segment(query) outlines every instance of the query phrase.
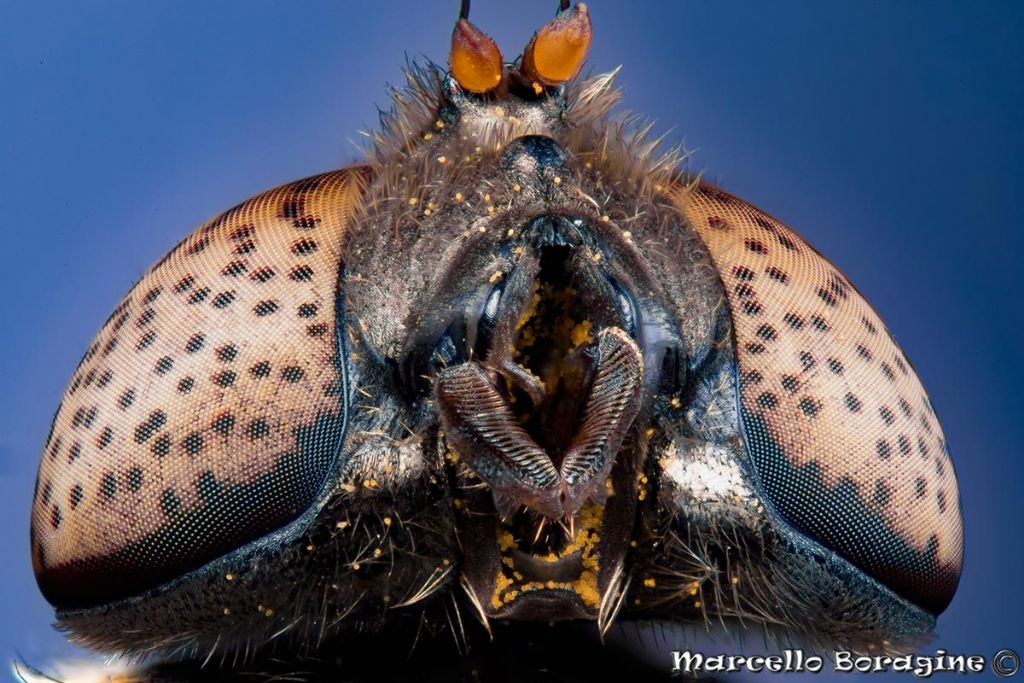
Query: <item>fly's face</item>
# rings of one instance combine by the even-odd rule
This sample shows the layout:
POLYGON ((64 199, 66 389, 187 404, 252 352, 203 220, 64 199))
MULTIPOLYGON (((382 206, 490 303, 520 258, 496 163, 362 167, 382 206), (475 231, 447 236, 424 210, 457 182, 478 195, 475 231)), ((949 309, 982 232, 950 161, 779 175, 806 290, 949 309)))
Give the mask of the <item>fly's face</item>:
POLYGON ((296 650, 317 648, 326 635, 416 614, 438 596, 459 589, 483 621, 592 619, 603 632, 617 616, 678 621, 739 617, 861 649, 901 647, 928 633, 955 590, 963 555, 959 495, 941 430, 917 377, 878 317, 843 276, 789 228, 743 202, 678 170, 675 154, 656 155, 642 132, 606 118, 619 97, 608 76, 575 80, 591 37, 588 10, 579 4, 541 29, 515 64, 505 64, 492 41, 461 17, 454 33, 450 74, 414 70, 366 164, 288 185, 240 205, 197 231, 145 276, 109 319, 71 382, 44 452, 33 516, 33 557, 41 587, 78 639, 108 649, 163 652, 209 646, 243 648, 288 634, 296 650))

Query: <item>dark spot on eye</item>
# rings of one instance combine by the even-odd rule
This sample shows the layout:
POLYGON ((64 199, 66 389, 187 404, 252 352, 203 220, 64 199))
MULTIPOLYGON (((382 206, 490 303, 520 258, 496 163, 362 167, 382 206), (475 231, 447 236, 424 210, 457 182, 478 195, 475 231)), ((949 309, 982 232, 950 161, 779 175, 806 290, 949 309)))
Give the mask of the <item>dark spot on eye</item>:
POLYGON ((307 281, 311 280, 314 272, 311 266, 305 265, 294 267, 289 274, 289 278, 293 281, 299 282, 300 281, 307 281))
POLYGON ((98 379, 96 384, 97 388, 105 388, 110 382, 112 378, 112 371, 108 369, 102 373, 98 379))
POLYGON ((62 445, 62 437, 58 436, 49 447, 49 455, 51 460, 55 460, 58 456, 62 445))
POLYGON ((197 491, 201 498, 208 501, 218 496, 220 492, 220 487, 217 483, 212 471, 207 470, 201 474, 196 483, 197 491))
POLYGON ((830 327, 825 319, 818 315, 811 315, 811 321, 812 327, 816 330, 822 332, 828 332, 830 329, 830 327))
POLYGON ((44 486, 42 491, 41 500, 44 505, 49 503, 51 499, 52 495, 52 482, 47 482, 44 486))
POLYGON ((136 351, 142 351, 151 345, 156 339, 157 335, 155 331, 151 330, 145 333, 139 340, 136 345, 136 351))
POLYGON ((193 292, 190 296, 188 300, 188 304, 197 304, 203 301, 208 296, 210 292, 210 288, 204 287, 193 292))
POLYGON ((178 392, 186 394, 190 392, 194 386, 196 380, 190 376, 181 379, 178 384, 177 387, 178 392))
POLYGON ((69 501, 71 509, 76 509, 83 499, 84 495, 83 489, 80 484, 76 484, 71 490, 69 496, 69 501))
POLYGON ((256 315, 262 317, 273 313, 277 310, 278 306, 277 302, 272 300, 266 300, 258 302, 253 310, 256 315))
POLYGON ((917 439, 918 451, 921 456, 925 457, 929 454, 929 449, 927 445, 923 439, 919 436, 917 439))
POLYGON ((745 301, 743 304, 743 310, 747 315, 756 316, 762 312, 762 306, 759 302, 755 301, 745 301))
POLYGON ((899 449, 901 454, 905 456, 910 454, 911 450, 911 444, 909 439, 906 435, 900 434, 897 440, 899 449))
POLYGON ((782 319, 792 328, 798 330, 803 328, 805 324, 804 320, 798 315, 789 311, 782 319))
POLYGON ((756 293, 752 286, 746 283, 741 282, 734 287, 734 291, 737 296, 743 298, 747 298, 755 296, 756 293))
POLYGON ((154 369, 157 374, 164 375, 172 369, 174 362, 172 358, 168 356, 164 356, 158 360, 154 369))
POLYGON ((215 374, 211 379, 214 384, 223 388, 230 386, 236 381, 236 373, 230 370, 226 370, 215 374))
POLYGON ((763 324, 758 328, 757 333, 758 336, 766 341, 774 341, 777 337, 777 332, 771 325, 763 324))
POLYGON ((317 313, 318 308, 317 304, 313 303, 307 303, 301 304, 298 308, 298 315, 303 318, 307 318, 315 316, 317 313))
POLYGON ((230 291, 225 291, 217 294, 214 298, 211 303, 215 308, 222 309, 226 308, 236 297, 236 292, 232 290, 230 291))
POLYGON ((230 434, 235 424, 235 418, 230 412, 225 412, 215 417, 211 425, 213 429, 221 435, 226 436, 230 434))
POLYGON ((305 373, 304 373, 303 369, 297 366, 288 366, 283 369, 281 375, 283 379, 291 383, 297 382, 303 378, 305 373))
POLYGON ((788 275, 782 270, 774 266, 772 266, 767 268, 765 272, 772 279, 783 284, 788 283, 788 275))
POLYGON ((158 457, 164 457, 170 453, 171 445, 171 440, 168 434, 162 434, 155 439, 151 447, 151 452, 158 457))
POLYGON ((745 347, 748 352, 752 354, 759 354, 764 352, 766 348, 763 344, 755 342, 747 342, 745 347))
POLYGON ((183 278, 176 283, 173 289, 174 293, 181 294, 190 289, 195 282, 195 278, 190 275, 183 278))
POLYGON ((254 378, 259 378, 265 377, 270 374, 271 368, 268 361, 261 361, 251 367, 250 372, 254 378))
POLYGON ((775 395, 769 392, 763 392, 758 398, 758 404, 762 407, 768 409, 773 409, 778 405, 778 401, 775 395))
POLYGON ((100 493, 107 499, 113 498, 116 494, 117 486, 117 481, 115 477, 112 473, 108 472, 102 476, 100 487, 100 493))
POLYGON ((776 234, 776 238, 779 243, 784 246, 787 250, 794 251, 798 251, 798 250, 794 242, 789 239, 789 238, 782 234, 776 234))
POLYGON ((900 397, 898 403, 901 411, 905 417, 910 418, 912 414, 911 405, 902 397, 900 397))
POLYGON ((891 367, 886 363, 882 361, 881 366, 882 371, 886 378, 891 381, 895 381, 895 375, 891 367))
POLYGON ((890 498, 890 491, 886 484, 881 480, 876 480, 875 484, 874 499, 875 504, 881 507, 888 505, 890 498))
POLYGON ((61 521, 61 515, 60 510, 58 506, 54 505, 51 512, 51 516, 50 520, 52 528, 56 530, 59 528, 61 521))
POLYGON ((145 422, 141 423, 136 427, 134 437, 136 443, 142 444, 147 440, 166 423, 166 414, 160 410, 154 410, 145 422))
POLYGON ((815 360, 812 354, 806 351, 801 352, 799 357, 804 370, 807 370, 811 368, 815 365, 815 360))
POLYGON ((179 512, 180 506, 180 500, 173 490, 169 488, 164 490, 161 499, 161 508, 164 514, 168 517, 173 517, 179 512))
POLYGON ((915 494, 917 498, 922 498, 926 493, 926 480, 922 477, 918 477, 915 482, 915 494))
POLYGON ((744 245, 749 251, 763 255, 768 254, 768 249, 763 243, 755 239, 748 238, 744 240, 744 245))
POLYGON ((79 458, 81 454, 81 446, 80 442, 76 442, 72 444, 69 450, 68 458, 68 462, 70 463, 79 458))
POLYGON ((217 358, 222 362, 230 362, 234 360, 237 355, 237 346, 230 344, 218 348, 216 352, 217 358))
POLYGON ((283 218, 297 218, 304 210, 304 199, 300 197, 298 198, 285 199, 282 203, 281 214, 283 218))
POLYGON ((256 245, 252 240, 248 240, 241 243, 233 250, 236 255, 243 255, 251 253, 256 251, 256 245))
POLYGON ((862 402, 853 394, 848 392, 845 397, 844 401, 847 408, 852 412, 859 412, 862 408, 862 402))
POLYGON ((192 432, 182 441, 182 445, 186 453, 190 455, 196 455, 202 451, 204 445, 204 441, 201 435, 197 432, 192 432))
POLYGON ((727 227, 725 222, 719 217, 715 216, 711 216, 707 218, 708 226, 713 229, 724 229, 727 227))
POLYGON ((137 328, 142 328, 151 322, 155 318, 156 314, 155 309, 149 308, 143 311, 140 315, 136 323, 137 328))
POLYGON ((872 359, 872 355, 866 347, 861 344, 856 344, 856 350, 859 356, 864 360, 869 361, 872 359))
POLYGON ((834 358, 828 358, 828 367, 834 374, 838 375, 842 375, 844 371, 844 367, 842 363, 838 360, 834 358))
POLYGON ((325 385, 323 392, 323 396, 330 398, 337 397, 341 395, 341 387, 339 382, 330 382, 325 385))
POLYGON ((269 267, 262 267, 250 273, 250 279, 256 282, 265 283, 274 277, 275 273, 273 269, 269 267))
POLYGON ((256 228, 252 225, 246 225, 235 228, 229 235, 229 239, 236 241, 250 237, 254 234, 256 228))
POLYGON ((225 266, 220 273, 225 276, 236 277, 246 271, 248 265, 243 261, 233 261, 225 266))
POLYGON ((103 356, 109 356, 117 347, 119 343, 119 337, 115 336, 109 340, 106 344, 103 349, 103 356))
POLYGON ((121 314, 113 324, 111 331, 115 333, 120 331, 131 315, 127 311, 121 314))
POLYGON ((318 248, 316 241, 307 238, 303 238, 293 243, 291 249, 292 253, 296 255, 306 255, 315 252, 318 248))
POLYGON ((251 422, 249 426, 249 435, 254 440, 262 438, 269 433, 269 428, 265 420, 261 419, 258 419, 251 422))
POLYGON ((134 467, 129 470, 126 477, 128 489, 132 492, 137 492, 140 490, 143 483, 143 473, 141 468, 138 467, 134 467))
POLYGON ((877 334, 877 329, 875 325, 866 317, 862 317, 861 321, 865 328, 870 334, 875 335, 877 334))
POLYGON ((202 237, 186 248, 185 253, 188 255, 193 256, 199 254, 205 250, 209 244, 209 239, 206 237, 202 237))
POLYGON ((763 381, 763 377, 761 373, 757 370, 753 370, 746 373, 742 376, 741 380, 743 384, 758 384, 763 381))
POLYGON ((113 434, 111 427, 108 426, 103 429, 97 441, 97 445, 100 450, 105 449, 109 445, 112 440, 113 434))
POLYGON ((205 336, 200 333, 192 336, 187 343, 185 347, 186 352, 191 353, 196 353, 204 346, 205 336))
POLYGON ((791 375, 786 375, 782 377, 782 386, 791 394, 797 392, 800 386, 800 383, 798 379, 791 375))
POLYGON ((829 291, 824 288, 819 288, 817 291, 817 295, 828 305, 835 308, 838 304, 838 299, 829 291))
POLYGON ((891 454, 891 450, 890 446, 886 440, 881 439, 876 442, 876 451, 880 459, 888 460, 891 454))
POLYGON ((900 370, 903 375, 908 375, 908 369, 905 363, 899 357, 894 355, 894 360, 896 364, 898 369, 900 370))
POLYGON ((895 416, 892 411, 888 406, 882 406, 879 410, 879 414, 882 419, 886 425, 892 425, 895 419, 895 416))
POLYGON ((804 397, 799 401, 799 406, 806 416, 811 417, 815 417, 818 415, 820 408, 820 404, 810 397, 804 397))
POLYGON ((735 266, 733 269, 733 273, 735 277, 741 280, 748 281, 755 279, 756 275, 752 270, 744 266, 735 266))
POLYGON ((155 302, 162 292, 162 287, 156 287, 147 292, 142 303, 147 304, 151 304, 155 302))
POLYGON ((945 493, 943 491, 939 491, 936 496, 938 506, 940 513, 945 513, 947 506, 945 493))
POLYGON ((307 326, 307 334, 311 337, 318 337, 324 335, 328 330, 328 325, 325 323, 318 323, 307 326))

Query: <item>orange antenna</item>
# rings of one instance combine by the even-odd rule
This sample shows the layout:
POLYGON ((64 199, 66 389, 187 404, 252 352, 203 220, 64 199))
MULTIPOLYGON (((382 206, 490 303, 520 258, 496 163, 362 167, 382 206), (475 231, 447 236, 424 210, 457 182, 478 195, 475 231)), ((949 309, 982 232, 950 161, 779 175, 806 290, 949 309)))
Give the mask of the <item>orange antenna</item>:
POLYGON ((470 0, 462 0, 460 15, 453 32, 450 59, 450 72, 463 89, 476 93, 483 93, 494 89, 500 84, 503 74, 503 63, 500 51, 494 41, 468 20, 470 0))
POLYGON ((560 0, 559 12, 555 18, 536 32, 524 52, 522 71, 524 76, 538 83, 549 86, 559 84, 575 76, 583 64, 589 49, 592 33, 588 9, 584 3, 578 3, 570 12, 568 0, 560 0))

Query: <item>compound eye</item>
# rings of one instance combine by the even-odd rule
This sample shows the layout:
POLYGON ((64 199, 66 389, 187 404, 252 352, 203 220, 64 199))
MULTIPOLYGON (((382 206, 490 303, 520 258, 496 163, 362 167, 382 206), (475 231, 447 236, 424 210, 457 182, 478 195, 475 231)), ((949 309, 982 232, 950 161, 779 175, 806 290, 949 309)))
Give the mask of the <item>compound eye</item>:
POLYGON ((962 521, 957 480, 942 431, 924 388, 903 352, 875 312, 848 280, 792 230, 755 208, 718 189, 705 185, 677 200, 689 222, 705 241, 725 287, 734 325, 743 424, 747 448, 767 499, 784 519, 805 536, 838 553, 862 571, 934 615, 946 609, 957 587, 962 565, 962 521))
POLYGON ((85 608, 134 596, 178 578, 292 523, 317 504, 338 452, 345 418, 343 357, 336 305, 340 242, 359 191, 354 170, 315 177, 265 193, 220 216, 190 235, 129 292, 91 344, 65 393, 42 457, 32 518, 32 552, 37 579, 46 598, 59 608, 85 608))

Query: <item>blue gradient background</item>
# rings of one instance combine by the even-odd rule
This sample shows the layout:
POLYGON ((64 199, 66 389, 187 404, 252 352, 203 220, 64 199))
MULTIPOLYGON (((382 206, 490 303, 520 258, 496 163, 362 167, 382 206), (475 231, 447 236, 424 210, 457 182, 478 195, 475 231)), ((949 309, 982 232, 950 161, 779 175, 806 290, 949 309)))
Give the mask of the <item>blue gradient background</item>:
MULTIPOLYGON (((1024 470, 1020 293, 1024 246, 1024 3, 929 2, 613 3, 592 1, 596 40, 590 62, 598 71, 625 64, 619 79, 628 107, 650 116, 693 151, 692 167, 793 226, 840 266, 880 312, 913 361, 942 419, 960 479, 966 522, 966 566, 958 595, 939 621, 936 648, 989 655, 1004 646, 1024 651, 1020 496, 1024 470)), ((50 627, 52 613, 37 592, 28 557, 28 512, 38 453, 65 383, 94 333, 120 297, 147 267, 199 222, 264 188, 342 165, 357 158, 358 131, 375 127, 377 105, 388 106, 385 82, 401 83, 404 53, 444 60, 457 2, 147 2, 108 0, 92 3, 42 1, 0 4, 0 277, 5 331, 0 346, 0 658, 16 653, 41 664, 72 651, 50 627)), ((512 57, 554 10, 555 0, 476 0, 473 17, 512 57)))

